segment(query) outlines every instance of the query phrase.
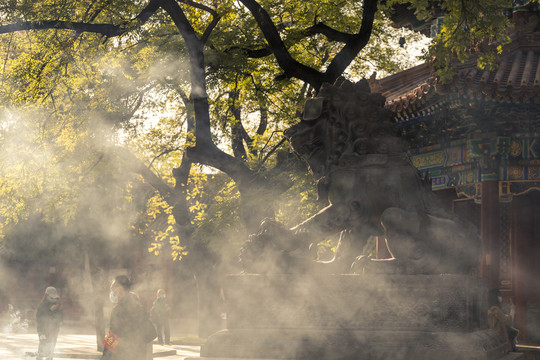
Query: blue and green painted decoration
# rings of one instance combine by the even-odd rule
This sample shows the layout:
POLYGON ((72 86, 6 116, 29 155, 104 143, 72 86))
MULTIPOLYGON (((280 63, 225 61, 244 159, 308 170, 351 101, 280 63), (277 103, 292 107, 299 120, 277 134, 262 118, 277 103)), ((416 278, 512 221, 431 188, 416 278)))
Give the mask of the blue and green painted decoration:
POLYGON ((480 198, 479 187, 480 181, 491 180, 496 180, 500 182, 500 191, 501 201, 511 200, 512 195, 518 195, 534 190, 540 190, 540 137, 500 137, 454 141, 444 148, 439 145, 420 149, 415 154, 411 154, 412 163, 425 177, 426 173, 432 180, 432 186, 433 190, 455 188, 460 196, 476 199, 480 198))

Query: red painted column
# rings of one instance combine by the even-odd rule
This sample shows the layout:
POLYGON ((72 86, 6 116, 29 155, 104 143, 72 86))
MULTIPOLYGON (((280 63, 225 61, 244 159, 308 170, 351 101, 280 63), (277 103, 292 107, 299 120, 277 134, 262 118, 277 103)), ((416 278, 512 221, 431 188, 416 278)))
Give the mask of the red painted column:
POLYGON ((527 209, 526 202, 523 196, 518 196, 513 198, 512 209, 512 250, 513 254, 512 259, 513 288, 514 292, 516 310, 515 323, 515 327, 520 330, 519 337, 519 341, 527 340, 528 336, 526 311, 528 298, 527 269, 529 263, 528 259, 528 255, 530 248, 528 239, 531 231, 531 224, 527 219, 527 209))
POLYGON ((499 191, 499 182, 496 180, 484 180, 481 184, 481 227, 480 231, 482 242, 482 257, 480 273, 482 277, 486 279, 488 289, 498 288, 499 284, 499 277, 500 267, 499 263, 500 255, 500 244, 499 240, 500 224, 499 191))
POLYGON ((387 246, 385 237, 383 236, 377 236, 376 245, 376 259, 387 259, 392 258, 392 256, 389 251, 387 246))

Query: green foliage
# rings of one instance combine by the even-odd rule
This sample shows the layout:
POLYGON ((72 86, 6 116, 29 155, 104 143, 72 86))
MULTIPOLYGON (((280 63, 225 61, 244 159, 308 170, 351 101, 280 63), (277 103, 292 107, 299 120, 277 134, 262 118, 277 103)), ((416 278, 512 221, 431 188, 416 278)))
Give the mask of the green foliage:
POLYGON ((299 168, 297 170, 288 174, 293 185, 287 190, 277 202, 276 207, 276 219, 289 227, 295 226, 328 205, 322 202, 317 202, 317 193, 314 181, 310 174, 299 168))
MULTIPOLYGON (((175 260, 186 255, 188 239, 183 238, 175 218, 174 203, 169 203, 147 182, 131 174, 132 164, 125 164, 114 150, 119 145, 127 147, 171 188, 175 185, 171 170, 183 161, 185 149, 196 143, 188 128, 195 111, 189 100, 193 76, 184 39, 168 14, 160 9, 145 23, 131 22, 149 2, 141 0, 25 1, 2 0, 0 22, 60 20, 77 22, 126 24, 123 35, 111 38, 96 34, 54 29, 0 34, 1 84, 0 161, 0 231, 35 213, 42 213, 44 221, 57 222, 84 221, 84 213, 97 214, 87 223, 98 224, 102 221, 123 224, 103 232, 112 237, 120 231, 151 244, 148 250, 156 255, 167 247, 175 260), (98 198, 105 198, 113 205, 105 206, 98 198)), ((274 56, 249 57, 247 52, 267 48, 268 44, 253 17, 240 2, 226 1, 200 1, 217 13, 220 17, 205 46, 205 73, 213 140, 220 149, 230 154, 240 133, 246 156, 239 160, 250 169, 253 179, 262 182, 261 206, 273 205, 277 218, 291 227, 316 212, 323 206, 316 202, 315 186, 304 168, 290 162, 282 138, 282 131, 297 121, 305 99, 311 95, 311 88, 297 79, 285 77, 274 56)), ((331 0, 311 2, 264 0, 259 2, 268 12, 293 59, 318 71, 324 71, 344 45, 320 34, 308 35, 307 29, 319 22, 350 35, 359 31, 363 12, 362 3, 331 0)), ((453 55, 463 62, 476 50, 484 51, 478 58, 480 66, 491 66, 496 54, 507 41, 508 19, 501 14, 510 1, 496 0, 469 1, 445 0, 439 4, 447 13, 440 34, 425 57, 434 60, 443 80, 450 78, 453 55), (489 43, 499 44, 494 48, 485 47, 489 43)), ((246 237, 240 210, 245 204, 235 183, 223 173, 204 167, 193 167, 186 186, 187 202, 194 232, 190 235, 217 251, 231 256, 246 237)), ((377 14, 370 42, 342 75, 354 80, 369 76, 376 70, 380 76, 391 74, 417 63, 416 57, 408 57, 412 47, 419 39, 418 34, 391 28, 382 10, 377 14), (403 35, 407 44, 400 48, 396 41, 403 35)), ((200 37, 214 19, 214 15, 187 2, 180 5, 193 28, 200 37)), ((429 0, 412 0, 419 17, 432 17, 429 0)), ((406 0, 387 1, 387 6, 406 0)))
POLYGON ((462 62, 475 58, 479 67, 484 68, 488 66, 496 67, 497 57, 501 52, 503 46, 509 43, 509 30, 512 26, 508 14, 512 8, 512 0, 488 0, 476 1, 444 0, 436 4, 427 0, 415 0, 411 1, 396 0, 388 2, 388 6, 398 3, 410 4, 415 10, 416 16, 421 20, 429 20, 433 17, 444 16, 438 34, 434 39, 429 49, 424 56, 425 61, 432 61, 442 82, 446 82, 452 79, 454 75, 453 68, 455 61, 462 62))
MULTIPOLYGON (((69 133, 69 143, 65 138, 47 137, 40 122, 40 113, 25 112, 0 116, 0 176, 1 180, 0 193, 0 234, 6 247, 15 254, 17 261, 53 261, 57 259, 81 261, 82 249, 97 249, 101 252, 129 242, 129 225, 137 215, 138 194, 132 191, 128 185, 133 181, 132 175, 103 151, 85 131, 77 135, 73 132, 69 133)), ((106 255, 102 254, 96 260, 107 259, 106 255)))
MULTIPOLYGON (((210 174, 203 172, 200 168, 196 168, 192 171, 187 188, 187 197, 189 209, 193 216, 192 222, 196 230, 192 236, 206 243, 217 252, 225 256, 230 252, 229 256, 233 256, 235 245, 245 237, 238 215, 240 197, 235 185, 230 179, 222 174, 210 174)), ((148 251, 158 256, 165 249, 170 250, 173 260, 181 260, 183 256, 187 255, 186 244, 187 240, 182 238, 175 228, 176 222, 172 214, 173 208, 156 193, 148 201, 146 209, 145 219, 138 230, 140 234, 152 240, 148 251)))

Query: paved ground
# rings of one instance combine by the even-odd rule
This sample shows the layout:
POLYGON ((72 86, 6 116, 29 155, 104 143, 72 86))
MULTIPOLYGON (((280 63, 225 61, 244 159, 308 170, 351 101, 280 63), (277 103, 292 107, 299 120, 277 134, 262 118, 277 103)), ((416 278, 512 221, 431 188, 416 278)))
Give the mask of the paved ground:
MULTIPOLYGON (((83 322, 67 321, 60 327, 60 332, 55 350, 55 359, 100 359, 101 353, 96 350, 96 338, 94 330, 90 325, 83 322)), ((0 360, 26 360, 35 359, 39 341, 35 329, 35 325, 31 325, 13 332, 9 326, 5 326, 11 320, 1 316, 0 321, 0 360)), ((176 345, 168 345, 162 346, 157 344, 153 344, 153 351, 154 359, 175 360, 183 360, 187 357, 198 357, 200 352, 200 346, 176 345)), ((172 339, 178 338, 190 337, 197 338, 189 335, 185 328, 179 328, 175 323, 171 323, 171 330, 172 339)))
MULTIPOLYGON (((62 359, 100 359, 100 354, 96 349, 96 336, 85 334, 60 334, 57 343, 55 350, 55 358, 62 359)), ((25 360, 34 359, 38 344, 37 334, 27 333, 12 334, 0 333, 0 359, 5 360, 10 360, 21 359, 25 360)), ((154 343, 153 347, 154 359, 183 360, 187 357, 199 357, 200 346, 188 346, 178 345, 162 346, 154 343)))
MULTIPOLYGON (((82 359, 100 359, 101 354, 96 349, 96 338, 91 327, 80 322, 66 322, 61 328, 60 333, 55 350, 55 359, 65 359, 69 360, 82 359)), ((38 347, 38 337, 33 327, 29 327, 28 330, 21 330, 17 332, 7 332, 8 328, 4 326, 6 319, 0 319, 0 360, 28 360, 35 359, 35 353, 38 347)), ((192 345, 176 345, 162 346, 157 344, 153 344, 153 351, 154 359, 171 360, 184 360, 188 357, 193 358, 199 357, 200 351, 200 346, 192 345)), ((526 360, 540 360, 540 349, 539 344, 518 344, 519 351, 524 353, 526 360)), ((192 333, 193 329, 180 328, 172 322, 171 334, 173 339, 190 337, 189 334, 192 333)))
MULTIPOLYGON (((96 339, 94 335, 86 334, 72 334, 66 332, 75 332, 70 329, 65 329, 59 336, 55 352, 55 359, 71 360, 80 359, 100 359, 101 354, 96 349, 96 339)), ((35 352, 37 351, 38 343, 37 333, 0 333, 0 360, 26 360, 35 359, 35 352)), ((199 357, 200 350, 200 346, 175 345, 163 346, 157 344, 153 344, 153 349, 154 359, 171 360, 185 360, 186 357, 193 358, 199 357)), ((524 353, 526 360, 535 360, 540 359, 540 347, 531 345, 519 345, 519 351, 524 353)))

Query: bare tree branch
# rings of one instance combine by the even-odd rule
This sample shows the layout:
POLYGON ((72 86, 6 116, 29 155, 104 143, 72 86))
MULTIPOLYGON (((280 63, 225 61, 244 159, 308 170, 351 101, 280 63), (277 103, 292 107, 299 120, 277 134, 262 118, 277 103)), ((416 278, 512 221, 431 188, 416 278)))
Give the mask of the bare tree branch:
POLYGON ((336 30, 328 26, 321 22, 320 22, 310 27, 306 31, 306 35, 312 35, 321 34, 327 37, 329 40, 334 41, 341 42, 345 43, 351 40, 355 35, 336 30))
POLYGON ((378 0, 365 0, 363 4, 363 11, 361 27, 357 34, 356 34, 347 41, 345 46, 341 50, 333 59, 327 69, 326 73, 329 78, 333 80, 337 79, 345 70, 358 54, 367 44, 371 36, 372 31, 378 4, 378 0))
POLYGON ((275 25, 268 14, 256 0, 240 0, 249 10, 255 18, 279 65, 284 70, 284 74, 278 78, 295 77, 309 83, 317 90, 325 82, 333 83, 338 78, 354 59, 359 52, 365 47, 370 38, 377 9, 378 0, 365 0, 364 5, 361 27, 358 33, 350 36, 332 29, 327 26, 322 24, 311 27, 313 32, 323 32, 337 39, 345 40, 345 45, 342 49, 334 58, 325 72, 323 73, 300 63, 291 56, 284 44, 275 25))
POLYGON ((212 16, 212 20, 211 22, 206 29, 201 37, 201 42, 206 43, 211 33, 219 21, 221 17, 220 16, 215 10, 203 4, 197 3, 191 0, 178 0, 188 5, 198 8, 211 14, 212 16))
POLYGON ((262 163, 266 162, 267 159, 282 145, 286 142, 286 139, 284 137, 280 142, 273 147, 264 157, 261 162, 262 163))
POLYGON ((171 187, 147 167, 144 162, 139 159, 128 150, 120 147, 116 147, 115 150, 118 156, 126 161, 132 167, 132 171, 139 174, 143 177, 145 181, 155 188, 164 199, 170 204, 174 204, 176 201, 174 200, 175 196, 173 192, 171 187))
POLYGON ((230 109, 232 113, 235 120, 231 125, 232 143, 232 147, 233 153, 235 158, 246 159, 247 157, 243 142, 244 138, 243 134, 245 130, 241 121, 241 112, 240 108, 236 104, 239 96, 238 83, 238 76, 237 74, 235 89, 229 92, 229 97, 231 101, 230 109))
MULTIPOLYGON (((90 17, 88 21, 89 22, 93 22, 97 17, 103 10, 107 5, 109 5, 112 0, 108 0, 104 2, 100 4, 100 5, 93 13, 90 17)), ((90 11, 96 2, 95 0, 89 7, 86 12, 83 18, 84 20, 89 15, 90 11)))
POLYGON ((268 110, 262 106, 260 106, 259 110, 260 114, 260 118, 259 125, 256 131, 256 134, 261 135, 263 135, 267 128, 268 124, 268 110))
POLYGON ((92 166, 81 176, 79 180, 80 182, 88 176, 88 174, 92 172, 95 167, 102 161, 105 156, 105 153, 101 153, 98 158, 92 166))
POLYGON ((325 75, 316 70, 300 63, 293 58, 288 51, 283 42, 275 25, 268 14, 256 0, 240 0, 250 11, 259 25, 278 63, 288 77, 296 77, 304 80, 312 84, 316 84, 317 89, 322 83, 324 76, 325 75))
POLYGON ((160 157, 170 153, 173 152, 177 151, 181 149, 180 147, 175 147, 177 148, 169 149, 165 150, 160 153, 154 157, 153 157, 148 166, 148 167, 152 167, 154 162, 160 157))
POLYGON ((197 34, 184 13, 182 9, 176 1, 172 0, 159 0, 161 6, 169 15, 178 29, 180 33, 184 39, 186 43, 188 50, 192 56, 197 56, 198 52, 202 51, 203 44, 197 36, 197 34))
POLYGON ((29 30, 59 29, 72 30, 78 32, 83 32, 98 33, 110 37, 115 37, 131 30, 132 25, 141 25, 147 22, 152 15, 159 9, 161 1, 159 0, 150 0, 149 4, 133 19, 127 21, 119 25, 109 24, 95 24, 84 22, 74 22, 58 20, 49 20, 27 21, 20 22, 4 25, 0 25, 0 34, 7 33, 29 30))
MULTIPOLYGON (((148 4, 136 17, 121 24, 96 24, 85 22, 76 22, 57 20, 24 21, 6 25, 0 25, 0 34, 5 33, 28 30, 61 29, 72 30, 78 33, 87 32, 101 34, 108 37, 113 37, 121 35, 147 22, 152 15, 161 8, 170 16, 186 44, 190 59, 191 94, 190 101, 193 105, 196 124, 194 131, 197 145, 186 150, 186 155, 190 161, 208 165, 225 172, 239 184, 250 185, 253 173, 246 164, 221 150, 216 145, 213 141, 210 126, 208 98, 206 91, 206 80, 204 54, 204 43, 199 37, 176 0, 149 0, 148 4)), ((160 193, 167 193, 170 189, 165 188, 160 182, 154 179, 153 183, 160 193)), ((206 32, 206 39, 215 24, 211 23, 206 32)), ((140 172, 152 172, 148 169, 140 168, 140 172)), ((296 63, 289 54, 288 59, 296 63)), ((145 173, 148 178, 152 178, 151 174, 145 173)), ((244 0, 248 2, 253 2, 253 0, 244 0)), ((278 34, 277 39, 281 42, 278 34)), ((309 67, 304 67, 309 71, 309 67)))
POLYGON ((270 47, 266 47, 259 49, 254 49, 244 48, 237 46, 233 46, 225 50, 225 53, 230 53, 235 51, 239 51, 246 55, 247 57, 257 59, 266 57, 273 54, 272 50, 270 47))

